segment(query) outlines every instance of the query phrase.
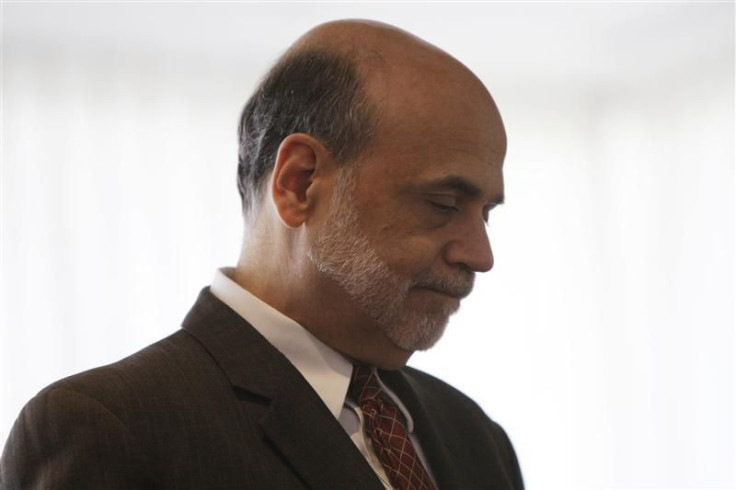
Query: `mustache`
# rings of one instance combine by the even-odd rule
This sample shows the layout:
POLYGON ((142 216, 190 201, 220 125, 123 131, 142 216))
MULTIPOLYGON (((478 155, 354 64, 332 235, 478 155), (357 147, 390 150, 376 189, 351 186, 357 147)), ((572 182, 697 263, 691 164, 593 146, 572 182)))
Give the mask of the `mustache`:
POLYGON ((473 289, 475 274, 470 271, 460 270, 454 275, 444 275, 428 271, 421 274, 414 279, 412 286, 418 288, 430 289, 462 299, 469 295, 473 289))

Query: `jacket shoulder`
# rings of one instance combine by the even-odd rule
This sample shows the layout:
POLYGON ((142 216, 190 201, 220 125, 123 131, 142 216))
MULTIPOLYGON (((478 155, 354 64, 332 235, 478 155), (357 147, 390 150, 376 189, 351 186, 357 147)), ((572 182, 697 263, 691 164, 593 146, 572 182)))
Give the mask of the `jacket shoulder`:
POLYGON ((141 489, 159 485, 159 475, 166 474, 165 466, 191 460, 192 447, 210 447, 217 434, 191 429, 207 423, 206 417, 219 414, 222 408, 211 403, 231 392, 230 385, 216 363, 196 339, 184 330, 179 331, 117 362, 69 376, 46 387, 26 404, 13 426, 0 462, 0 489, 31 488, 131 488, 141 489))
MULTIPOLYGON (((97 400, 110 407, 123 406, 143 402, 151 397, 165 398, 180 393, 182 385, 195 383, 209 371, 216 372, 217 368, 208 354, 192 336, 182 329, 167 337, 144 348, 139 351, 116 362, 69 376, 53 383, 42 390, 37 396, 53 391, 62 391, 78 393, 97 400)), ((208 381, 214 379, 208 376, 208 381)))

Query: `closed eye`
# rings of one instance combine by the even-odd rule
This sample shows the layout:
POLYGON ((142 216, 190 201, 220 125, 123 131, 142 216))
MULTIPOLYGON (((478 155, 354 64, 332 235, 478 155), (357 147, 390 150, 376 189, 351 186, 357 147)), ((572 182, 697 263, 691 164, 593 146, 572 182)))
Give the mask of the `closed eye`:
POLYGON ((439 202, 431 200, 427 201, 435 208, 439 211, 443 212, 444 213, 449 213, 458 211, 459 209, 454 205, 439 202))

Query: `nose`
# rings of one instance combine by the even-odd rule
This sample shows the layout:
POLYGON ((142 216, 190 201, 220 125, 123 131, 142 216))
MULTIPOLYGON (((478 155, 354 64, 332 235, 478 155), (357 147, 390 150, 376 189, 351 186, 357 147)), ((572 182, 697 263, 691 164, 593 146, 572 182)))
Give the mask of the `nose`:
POLYGON ((468 223, 447 245, 445 249, 445 259, 450 265, 457 266, 462 266, 467 269, 477 272, 488 272, 493 266, 494 260, 485 223, 479 220, 474 223, 468 223))

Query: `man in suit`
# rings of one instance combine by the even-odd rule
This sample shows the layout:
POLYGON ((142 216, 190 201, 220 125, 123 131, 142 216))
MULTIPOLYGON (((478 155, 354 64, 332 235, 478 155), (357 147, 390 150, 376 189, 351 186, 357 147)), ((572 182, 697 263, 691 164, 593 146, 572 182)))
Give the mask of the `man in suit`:
POLYGON ((516 457, 507 435, 474 402, 441 381, 404 365, 414 351, 431 347, 440 338, 449 317, 472 288, 474 273, 491 270, 493 261, 485 226, 489 211, 503 200, 502 166, 506 144, 504 128, 494 102, 482 83, 463 65, 439 49, 403 31, 372 21, 338 21, 319 26, 300 38, 274 66, 248 102, 241 117, 238 179, 247 231, 237 268, 218 270, 211 286, 203 290, 178 332, 119 362, 67 378, 43 390, 24 408, 11 433, 0 463, 1 489, 350 489, 413 488, 518 490, 524 487, 516 457))

